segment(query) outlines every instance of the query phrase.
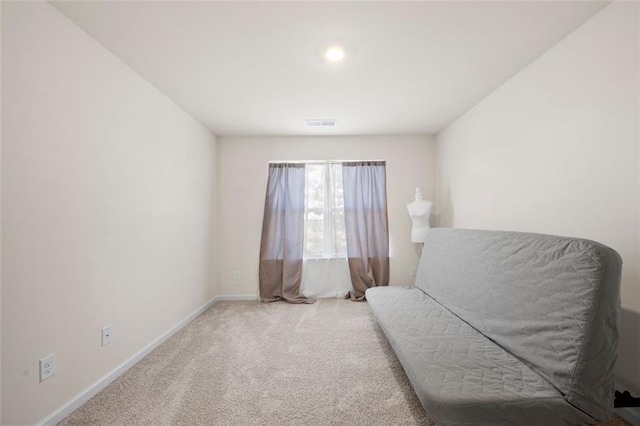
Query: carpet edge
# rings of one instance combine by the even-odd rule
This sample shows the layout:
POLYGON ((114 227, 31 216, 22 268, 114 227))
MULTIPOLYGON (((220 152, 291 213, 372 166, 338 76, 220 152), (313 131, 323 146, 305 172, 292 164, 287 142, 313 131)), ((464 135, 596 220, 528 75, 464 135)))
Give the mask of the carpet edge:
POLYGON ((105 388, 113 381, 135 365, 145 357, 152 351, 171 337, 216 303, 225 300, 241 300, 239 299, 230 299, 219 296, 215 296, 207 302, 187 316, 168 330, 163 333, 146 346, 90 386, 73 397, 57 409, 37 423, 36 426, 54 426, 72 413, 86 402, 105 388))

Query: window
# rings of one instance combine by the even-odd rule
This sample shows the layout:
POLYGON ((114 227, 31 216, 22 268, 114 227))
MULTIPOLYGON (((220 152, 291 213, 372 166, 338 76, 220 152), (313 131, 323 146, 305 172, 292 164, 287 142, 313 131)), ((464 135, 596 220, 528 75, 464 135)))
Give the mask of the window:
POLYGON ((342 165, 338 163, 307 163, 305 168, 306 172, 305 181, 305 258, 335 258, 346 257, 346 240, 344 214, 344 203, 342 179, 342 165))

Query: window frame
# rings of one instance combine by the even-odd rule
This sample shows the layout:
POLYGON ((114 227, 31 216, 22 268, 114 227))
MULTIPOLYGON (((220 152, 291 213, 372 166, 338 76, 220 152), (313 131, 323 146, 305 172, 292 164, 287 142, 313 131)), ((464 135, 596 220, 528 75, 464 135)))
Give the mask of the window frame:
MULTIPOLYGON (((335 207, 333 201, 335 200, 334 187, 331 175, 331 167, 341 167, 341 162, 330 161, 324 162, 305 162, 305 167, 312 166, 324 166, 324 201, 322 207, 308 207, 308 182, 305 182, 304 223, 305 223, 303 256, 305 260, 340 259, 347 258, 346 245, 346 239, 344 252, 338 252, 335 250, 337 243, 335 229, 335 215, 341 213, 344 219, 344 200, 341 207, 335 207), (308 238, 307 225, 309 212, 322 216, 323 230, 322 253, 314 252, 310 254, 307 249, 308 245, 308 238)), ((307 171, 306 178, 310 175, 307 171)))

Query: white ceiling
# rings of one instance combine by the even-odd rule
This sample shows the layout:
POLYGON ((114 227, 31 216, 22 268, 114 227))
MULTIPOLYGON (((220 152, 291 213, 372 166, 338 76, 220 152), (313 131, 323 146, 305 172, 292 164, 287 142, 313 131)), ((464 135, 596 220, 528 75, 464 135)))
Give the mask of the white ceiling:
POLYGON ((604 7, 606 2, 275 2, 136 2, 53 1, 54 6, 131 67, 218 135, 411 134, 435 134, 466 111, 604 7), (347 60, 339 65, 329 65, 322 60, 322 47, 337 40, 348 48, 347 60), (337 119, 336 128, 307 128, 304 119, 337 119))

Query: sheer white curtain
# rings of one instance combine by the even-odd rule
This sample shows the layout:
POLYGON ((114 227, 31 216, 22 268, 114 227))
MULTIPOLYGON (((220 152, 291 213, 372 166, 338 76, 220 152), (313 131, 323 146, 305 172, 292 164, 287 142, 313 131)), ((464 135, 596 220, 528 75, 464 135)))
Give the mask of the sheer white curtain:
POLYGON ((322 162, 324 163, 307 163, 305 169, 305 238, 303 260, 303 273, 300 291, 305 297, 314 298, 343 297, 353 290, 346 255, 346 240, 344 214, 344 204, 341 163, 322 162))

